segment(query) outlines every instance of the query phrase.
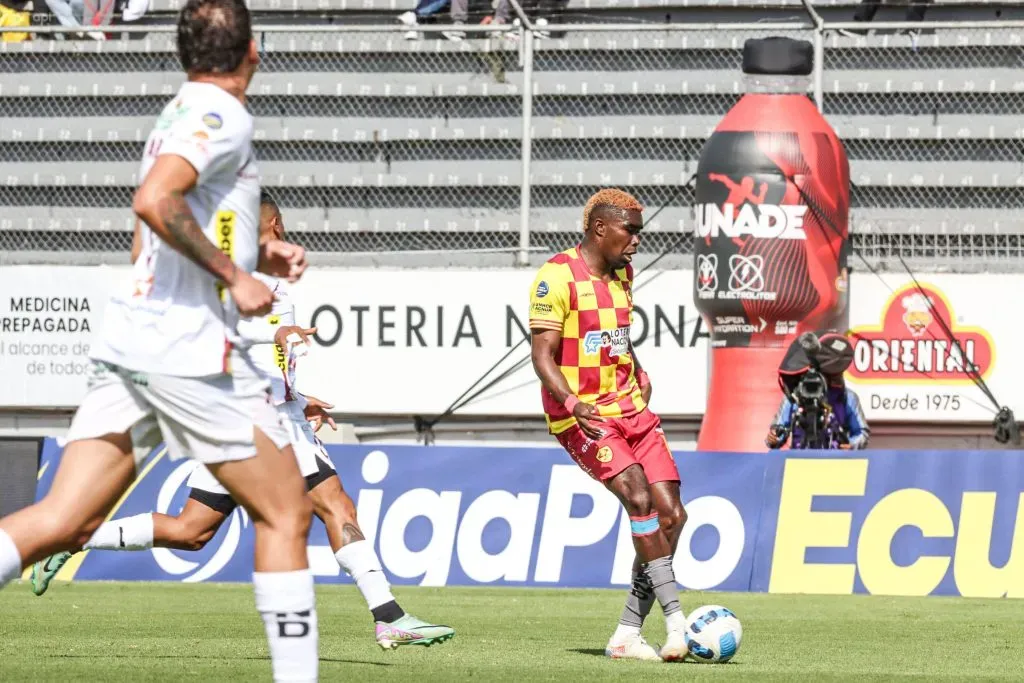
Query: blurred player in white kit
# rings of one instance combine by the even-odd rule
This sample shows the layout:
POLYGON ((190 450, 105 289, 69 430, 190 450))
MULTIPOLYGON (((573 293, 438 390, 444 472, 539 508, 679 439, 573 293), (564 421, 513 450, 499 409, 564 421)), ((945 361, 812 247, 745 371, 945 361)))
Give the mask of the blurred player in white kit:
POLYGON ((312 511, 286 429, 270 400, 269 383, 254 367, 237 333, 238 319, 269 313, 274 297, 269 288, 249 274, 257 268, 295 282, 306 268, 304 250, 279 240, 258 244, 260 191, 252 144, 253 120, 244 105, 246 91, 259 61, 244 0, 188 0, 178 20, 178 53, 188 80, 164 109, 146 143, 133 210, 142 221, 140 254, 130 280, 109 299, 100 331, 92 342, 88 389, 70 427, 62 460, 49 493, 39 502, 0 520, 0 587, 17 577, 25 566, 60 551, 83 546, 136 476, 131 429, 147 419, 156 419, 172 459, 195 458, 247 510, 256 528, 254 584, 257 608, 265 624, 275 681, 316 681, 318 677, 318 628, 312 575, 307 566, 306 543, 312 511))
MULTIPOLYGON (((240 320, 238 331, 245 343, 251 344, 254 366, 270 379, 273 403, 290 429, 291 442, 317 516, 323 521, 338 565, 352 577, 366 601, 375 622, 375 639, 382 648, 391 649, 405 645, 430 645, 450 640, 456 633, 451 627, 427 623, 405 612, 394 597, 372 543, 366 540, 357 520, 354 502, 345 491, 327 452, 315 434, 325 420, 334 428, 334 423, 326 409, 333 406, 299 392, 295 373, 300 359, 309 351, 308 336, 316 330, 296 327, 294 308, 286 282, 257 272, 253 275, 268 285, 276 295, 270 315, 240 320)), ((213 537, 237 505, 234 500, 201 463, 197 463, 187 482, 191 493, 178 516, 150 513, 112 520, 101 525, 82 549, 134 551, 160 547, 199 551, 213 537)), ((260 243, 284 239, 283 221, 277 203, 264 191, 261 197, 260 220, 260 243)), ((62 552, 35 563, 31 577, 32 591, 41 596, 73 553, 62 552)), ((133 432, 134 447, 147 453, 162 440, 157 423, 145 420, 133 432)), ((133 241, 133 261, 141 250, 138 238, 133 241)))

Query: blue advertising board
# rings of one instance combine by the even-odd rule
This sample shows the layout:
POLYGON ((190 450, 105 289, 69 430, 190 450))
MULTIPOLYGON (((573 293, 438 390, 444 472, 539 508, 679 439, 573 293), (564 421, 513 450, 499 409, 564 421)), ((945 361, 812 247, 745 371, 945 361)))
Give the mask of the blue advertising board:
MULTIPOLYGON (((1024 536, 1024 523, 1024 452, 867 451, 861 452, 739 454, 679 452, 676 456, 683 479, 683 498, 690 515, 675 560, 676 576, 683 588, 707 590, 918 595, 1024 596, 1024 536)), ((332 445, 328 450, 356 507, 364 535, 374 543, 389 578, 396 584, 609 587, 628 585, 633 554, 628 520, 614 496, 584 474, 558 448, 332 445)), ((205 549, 195 552, 158 549, 131 552, 91 551, 77 554, 57 578, 81 580, 250 581, 254 531, 243 509, 234 510, 205 549)), ((184 504, 191 461, 172 461, 160 447, 142 464, 136 483, 118 504, 113 518, 154 511, 175 515, 184 504)), ((323 526, 316 520, 309 538, 310 564, 319 582, 349 583, 335 561, 323 526)), ((37 497, 46 493, 60 458, 60 448, 50 439, 44 446, 37 497)))

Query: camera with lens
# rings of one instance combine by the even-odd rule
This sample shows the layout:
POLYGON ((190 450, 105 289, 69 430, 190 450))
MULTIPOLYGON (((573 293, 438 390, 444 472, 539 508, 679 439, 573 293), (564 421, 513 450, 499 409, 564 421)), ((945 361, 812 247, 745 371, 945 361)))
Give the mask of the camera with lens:
POLYGON ((847 441, 847 435, 836 417, 828 400, 828 378, 842 375, 853 359, 853 348, 846 336, 833 331, 818 334, 813 332, 803 333, 791 344, 779 368, 779 383, 782 390, 795 407, 791 414, 790 424, 777 426, 786 434, 802 433, 799 442, 794 438, 793 448, 816 449, 835 449, 847 441))

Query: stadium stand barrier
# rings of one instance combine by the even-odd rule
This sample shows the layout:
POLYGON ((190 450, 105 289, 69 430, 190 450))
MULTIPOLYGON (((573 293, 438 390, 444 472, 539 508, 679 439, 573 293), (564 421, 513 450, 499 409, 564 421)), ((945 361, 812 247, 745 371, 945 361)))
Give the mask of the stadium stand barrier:
MULTIPOLYGON (((439 23, 417 26, 421 40, 405 40, 406 26, 381 19, 382 13, 408 9, 409 3, 388 0, 330 3, 330 12, 350 11, 352 22, 332 23, 321 0, 252 0, 263 64, 249 92, 264 185, 278 197, 291 233, 324 263, 432 267, 452 265, 511 266, 533 264, 578 239, 580 206, 596 188, 613 184, 628 189, 659 214, 648 226, 646 258, 668 251, 660 267, 679 268, 691 263, 691 191, 685 187, 707 136, 743 91, 740 52, 746 39, 780 34, 814 42, 819 56, 810 93, 844 141, 851 162, 853 243, 877 268, 898 267, 897 255, 932 271, 1017 271, 1024 268, 1024 137, 1019 112, 1024 110, 1024 19, 969 21, 948 2, 935 3, 936 22, 851 24, 852 0, 822 2, 808 15, 796 0, 736 0, 725 13, 713 0, 570 1, 585 21, 597 7, 607 10, 590 23, 471 25, 469 41, 448 42, 439 23), (696 18, 747 17, 756 9, 770 21, 678 23, 684 8, 696 18), (871 35, 853 37, 840 33, 870 27, 871 35), (628 9, 635 23, 622 23, 628 9)), ((154 117, 181 82, 171 23, 114 26, 107 41, 43 40, 68 29, 32 25, 33 41, 0 42, 0 263, 125 263, 133 220, 129 208, 142 145, 154 117)), ((178 0, 154 0, 151 11, 173 14, 178 0)))

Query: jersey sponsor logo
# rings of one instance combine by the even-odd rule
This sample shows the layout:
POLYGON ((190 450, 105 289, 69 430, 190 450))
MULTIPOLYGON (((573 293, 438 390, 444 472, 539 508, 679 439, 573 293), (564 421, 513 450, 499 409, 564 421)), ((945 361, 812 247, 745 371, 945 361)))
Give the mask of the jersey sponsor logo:
POLYGON ((542 281, 537 285, 536 296, 538 298, 544 298, 549 292, 549 287, 546 281, 542 281))
POLYGON ((208 127, 213 130, 217 130, 221 128, 223 124, 223 120, 221 116, 213 111, 202 115, 202 122, 208 127))
POLYGON ((180 120, 190 112, 191 107, 184 105, 180 97, 173 104, 173 108, 161 114, 155 125, 156 130, 165 130, 169 128, 175 123, 180 120))
MULTIPOLYGON (((284 348, 279 344, 274 344, 274 363, 282 372, 286 373, 288 369, 288 360, 284 348)), ((269 325, 276 326, 280 324, 280 317, 276 315, 273 315, 268 317, 267 321, 269 325)))
POLYGON ((987 329, 960 325, 951 303, 941 290, 931 285, 909 283, 896 291, 881 312, 881 324, 874 327, 860 327, 852 329, 849 336, 854 340, 854 360, 846 373, 858 382, 967 384, 972 383, 968 369, 972 367, 984 378, 992 372, 995 360, 995 344, 987 329), (950 330, 956 342, 950 341, 946 329, 950 330))
POLYGON ((553 309, 551 304, 540 302, 535 302, 531 304, 530 311, 531 316, 536 315, 547 315, 551 313, 553 309))
POLYGON ((627 354, 629 347, 629 332, 630 328, 627 326, 611 330, 588 331, 584 337, 584 352, 588 355, 593 355, 599 353, 600 349, 604 348, 608 349, 609 358, 627 354))
MULTIPOLYGON (((234 211, 218 211, 216 217, 216 235, 218 248, 227 256, 233 260, 234 254, 234 237, 236 215, 234 211)), ((218 282, 217 285, 218 296, 222 302, 226 300, 227 293, 226 288, 222 282, 218 282)))

